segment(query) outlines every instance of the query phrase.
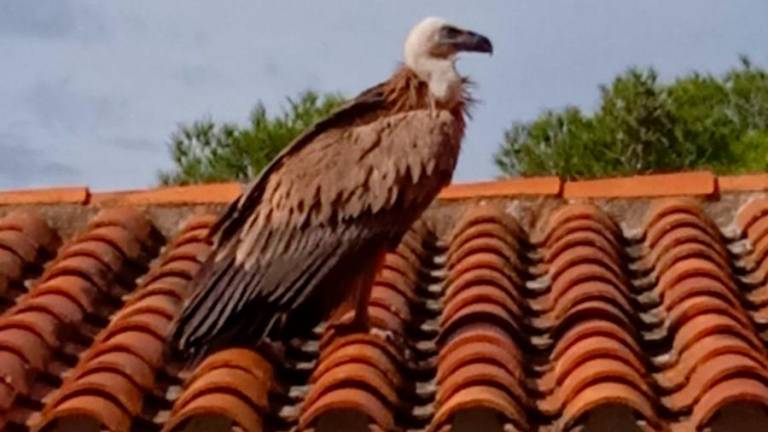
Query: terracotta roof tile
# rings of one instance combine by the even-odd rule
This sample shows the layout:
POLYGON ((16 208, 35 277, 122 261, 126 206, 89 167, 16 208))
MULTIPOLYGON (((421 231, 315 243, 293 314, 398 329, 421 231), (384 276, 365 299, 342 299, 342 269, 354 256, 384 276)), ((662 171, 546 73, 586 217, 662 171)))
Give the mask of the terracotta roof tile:
POLYGON ((692 173, 662 174, 611 179, 588 180, 573 182, 567 182, 564 186, 563 194, 566 199, 579 198, 610 197, 639 197, 680 196, 688 195, 697 196, 714 194, 717 190, 717 184, 715 176, 708 172, 690 172, 692 173))
MULTIPOLYGON (((241 347, 215 353, 190 372, 163 363, 165 338, 192 281, 211 247, 208 231, 221 207, 239 193, 240 185, 230 184, 91 195, 84 189, 79 198, 45 203, 26 194, 5 213, 0 193, 0 426, 12 431, 109 429, 115 431, 146 430, 332 430, 340 424, 377 431, 400 430, 447 431, 479 419, 507 430, 588 430, 597 417, 607 416, 621 429, 688 431, 725 421, 717 414, 744 403, 768 408, 768 209, 763 176, 717 178, 707 172, 579 182, 562 182, 555 177, 452 186, 389 255, 376 278, 369 303, 372 334, 337 335, 327 323, 281 350, 261 353, 241 347)), ((761 416, 749 416, 758 429, 768 427, 761 416)))
POLYGON ((236 183, 222 183, 220 184, 197 185, 184 187, 167 187, 151 190, 130 191, 119 193, 100 193, 94 194, 91 200, 93 204, 100 206, 132 206, 165 205, 197 204, 220 203, 225 204, 235 199, 242 192, 242 186, 236 183))
POLYGON ((440 194, 440 198, 448 200, 466 198, 472 198, 479 195, 484 197, 534 195, 557 195, 561 193, 562 189, 562 182, 560 178, 556 177, 535 177, 533 178, 527 178, 511 179, 486 182, 459 184, 454 184, 444 189, 440 194))
POLYGON ((768 190, 768 175, 760 173, 762 174, 734 175, 736 176, 721 176, 718 180, 720 190, 725 192, 740 191, 755 191, 768 190))
POLYGON ((87 202, 90 196, 90 193, 87 187, 63 187, 61 188, 38 189, 7 191, 0 191, 0 205, 44 204, 83 204, 87 202))

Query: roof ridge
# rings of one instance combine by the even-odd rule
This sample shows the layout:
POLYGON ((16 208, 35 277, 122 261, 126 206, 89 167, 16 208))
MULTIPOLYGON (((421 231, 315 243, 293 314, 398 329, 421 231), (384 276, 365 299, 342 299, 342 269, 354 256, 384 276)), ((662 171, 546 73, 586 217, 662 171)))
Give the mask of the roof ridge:
MULTIPOLYGON (((444 200, 456 200, 476 198, 531 196, 561 197, 566 199, 589 198, 647 198, 688 195, 701 196, 715 196, 720 192, 763 191, 768 190, 768 173, 719 176, 710 171, 691 171, 683 172, 639 175, 568 181, 556 176, 500 178, 495 180, 454 183, 443 189, 438 198, 444 200)), ((236 182, 215 183, 99 192, 94 192, 87 186, 63 186, 0 191, 0 205, 61 204, 106 206, 141 205, 225 204, 235 199, 243 189, 243 184, 236 182)))

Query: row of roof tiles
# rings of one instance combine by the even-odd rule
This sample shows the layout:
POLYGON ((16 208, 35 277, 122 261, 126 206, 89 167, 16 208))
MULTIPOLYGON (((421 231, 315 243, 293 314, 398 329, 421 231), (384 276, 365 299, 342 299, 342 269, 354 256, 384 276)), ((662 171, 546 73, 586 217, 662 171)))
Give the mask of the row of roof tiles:
POLYGON ((115 431, 127 431, 141 423, 153 430, 178 430, 200 421, 199 430, 212 430, 211 419, 227 420, 221 431, 235 425, 245 431, 261 431, 273 418, 304 429, 335 430, 323 423, 338 413, 361 413, 373 430, 393 430, 403 426, 438 431, 449 430, 463 413, 486 410, 516 429, 567 430, 580 424, 593 411, 604 406, 626 406, 645 430, 692 430, 708 425, 722 408, 738 401, 768 405, 768 356, 766 352, 768 240, 768 199, 753 200, 736 214, 737 238, 726 239, 692 199, 657 201, 646 214, 639 238, 627 238, 616 223, 597 207, 585 204, 562 205, 537 232, 526 233, 511 216, 491 205, 469 207, 447 238, 437 239, 423 226, 416 226, 394 253, 388 255, 374 286, 369 309, 376 334, 337 337, 328 329, 317 344, 301 348, 311 360, 304 379, 295 361, 273 365, 249 350, 226 350, 209 357, 188 376, 179 376, 161 363, 165 335, 189 283, 209 249, 205 234, 213 217, 193 217, 161 251, 151 223, 136 210, 122 207, 102 210, 82 233, 64 243, 34 214, 12 213, 0 220, 0 252, 2 297, 13 304, 0 315, 0 423, 39 430, 58 430, 71 421, 92 421, 115 431), (84 347, 69 364, 59 359, 77 339, 84 347), (96 326, 92 339, 85 340, 72 328, 96 326), (103 308, 115 310, 96 323, 88 315, 103 313, 103 308), (27 292, 23 280, 36 279, 27 292))
MULTIPOLYGON (((543 196, 561 196, 567 199, 576 198, 690 196, 714 195, 720 192, 759 191, 768 190, 768 174, 756 174, 732 176, 717 176, 709 171, 650 175, 577 181, 565 181, 558 177, 515 178, 482 182, 453 184, 442 191, 440 198, 447 200, 495 196, 506 197, 538 195, 543 196)), ((70 187, 5 191, 0 191, 0 205, 45 204, 142 205, 178 204, 229 203, 242 192, 242 185, 238 183, 220 183, 199 185, 166 187, 157 189, 110 192, 92 192, 88 187, 70 187)))

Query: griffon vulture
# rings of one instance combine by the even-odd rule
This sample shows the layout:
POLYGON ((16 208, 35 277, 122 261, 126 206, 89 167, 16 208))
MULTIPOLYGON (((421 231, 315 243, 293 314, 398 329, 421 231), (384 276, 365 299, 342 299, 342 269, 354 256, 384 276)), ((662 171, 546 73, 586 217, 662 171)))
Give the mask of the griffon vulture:
POLYGON ((470 101, 464 79, 455 70, 456 55, 462 52, 493 53, 490 39, 437 18, 427 18, 414 27, 405 40, 404 63, 387 81, 370 88, 303 133, 267 166, 247 191, 229 206, 212 230, 214 249, 195 282, 171 333, 171 349, 179 358, 194 361, 212 350, 235 345, 255 346, 266 338, 283 341, 310 330, 342 305, 355 304, 351 320, 332 322, 338 332, 367 331, 367 303, 373 278, 385 252, 393 249, 442 188, 451 181, 464 132, 466 111, 470 101))

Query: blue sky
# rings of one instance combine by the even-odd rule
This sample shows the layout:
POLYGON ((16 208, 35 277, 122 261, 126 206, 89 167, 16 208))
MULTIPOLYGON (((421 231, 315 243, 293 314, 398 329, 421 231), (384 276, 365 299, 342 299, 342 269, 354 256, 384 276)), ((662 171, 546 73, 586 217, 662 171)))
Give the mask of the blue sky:
POLYGON ((470 55, 461 60, 458 68, 478 83, 475 94, 482 103, 475 109, 455 179, 460 180, 487 179, 497 174, 491 159, 505 128, 514 120, 529 120, 545 109, 572 104, 591 110, 597 101, 597 86, 632 65, 655 66, 665 80, 693 70, 720 73, 737 64, 739 54, 748 54, 757 65, 768 66, 768 0, 612 0, 384 1, 197 1, 1 0, 0 5, 0 188, 85 184, 99 190, 154 186, 158 170, 171 166, 167 145, 169 136, 178 124, 210 115, 214 120, 244 122, 257 99, 273 111, 285 106, 285 98, 308 88, 351 95, 388 77, 400 61, 402 41, 409 28, 426 15, 440 16, 489 36, 495 44, 494 57, 470 55))

